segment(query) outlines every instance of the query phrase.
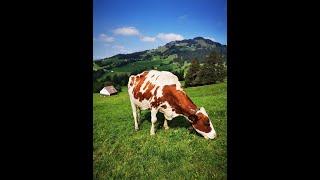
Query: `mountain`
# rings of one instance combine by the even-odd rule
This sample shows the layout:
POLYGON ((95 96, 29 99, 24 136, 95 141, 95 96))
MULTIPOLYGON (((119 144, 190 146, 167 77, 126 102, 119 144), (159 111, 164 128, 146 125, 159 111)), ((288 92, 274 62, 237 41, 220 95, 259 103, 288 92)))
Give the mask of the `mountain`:
POLYGON ((167 56, 171 55, 176 54, 178 59, 182 59, 180 60, 185 61, 191 62, 190 61, 195 58, 202 62, 209 54, 211 52, 214 50, 218 51, 220 54, 226 57, 227 55, 227 49, 226 45, 223 45, 217 42, 215 42, 209 39, 206 39, 201 37, 197 37, 193 39, 191 39, 178 41, 174 41, 166 44, 164 47, 159 47, 163 50, 163 55, 167 56))
POLYGON ((101 82, 108 74, 113 73, 134 73, 140 72, 148 69, 153 69, 173 71, 179 71, 185 68, 188 63, 192 60, 196 58, 201 63, 205 60, 208 55, 213 51, 217 51, 226 61, 227 53, 227 46, 202 37, 196 37, 192 39, 187 39, 179 41, 173 41, 166 44, 155 49, 147 50, 139 52, 128 54, 117 54, 117 55, 99 60, 93 61, 94 80, 99 78, 101 82))

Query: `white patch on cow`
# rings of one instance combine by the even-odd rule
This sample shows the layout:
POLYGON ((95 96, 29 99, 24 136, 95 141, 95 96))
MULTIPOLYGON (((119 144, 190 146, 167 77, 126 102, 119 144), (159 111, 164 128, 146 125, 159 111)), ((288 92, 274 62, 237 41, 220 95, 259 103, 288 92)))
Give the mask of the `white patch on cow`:
POLYGON ((159 87, 157 91, 156 97, 159 98, 163 96, 163 85, 159 84, 159 87))
POLYGON ((170 105, 166 100, 165 102, 160 105, 159 107, 159 111, 162 112, 167 120, 172 120, 174 118, 178 116, 180 116, 180 114, 178 114, 174 111, 173 111, 171 106, 170 105), (164 105, 167 107, 165 108, 161 107, 164 105))
POLYGON ((144 99, 143 101, 142 99, 141 105, 141 109, 143 110, 147 110, 145 109, 151 108, 150 103, 148 100, 144 99))
POLYGON ((178 79, 176 85, 177 83, 176 88, 176 89, 184 92, 182 88, 181 89, 181 84, 178 79))
POLYGON ((216 133, 212 125, 211 120, 210 123, 211 131, 207 133, 199 130, 195 128, 194 128, 197 132, 203 136, 205 137, 203 138, 210 139, 214 139, 216 137, 216 133))
POLYGON ((177 77, 173 74, 167 71, 162 71, 161 73, 157 73, 155 76, 156 80, 155 84, 158 86, 159 86, 156 97, 159 98, 163 96, 163 89, 165 85, 170 85, 174 84, 176 85, 176 89, 179 90, 183 91, 183 88, 182 90, 181 85, 177 77))

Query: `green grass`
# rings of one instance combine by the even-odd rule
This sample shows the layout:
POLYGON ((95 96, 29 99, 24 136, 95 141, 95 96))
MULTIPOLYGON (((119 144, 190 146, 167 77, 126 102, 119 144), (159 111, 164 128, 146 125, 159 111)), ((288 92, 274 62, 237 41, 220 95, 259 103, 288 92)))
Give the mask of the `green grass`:
POLYGON ((109 97, 103 97, 98 94, 93 95, 94 100, 93 143, 93 161, 94 165, 93 178, 96 179, 227 179, 227 127, 226 106, 227 96, 226 92, 227 88, 226 83, 188 88, 185 89, 189 96, 198 107, 204 106, 206 110, 211 118, 215 129, 218 135, 216 140, 207 140, 200 136, 194 132, 189 132, 187 128, 189 125, 184 117, 178 117, 169 122, 170 130, 163 130, 163 115, 158 113, 157 131, 155 136, 150 136, 150 113, 147 111, 143 111, 141 116, 142 120, 139 131, 134 132, 134 123, 130 103, 128 96, 127 89, 124 87, 122 92, 117 95, 109 97))

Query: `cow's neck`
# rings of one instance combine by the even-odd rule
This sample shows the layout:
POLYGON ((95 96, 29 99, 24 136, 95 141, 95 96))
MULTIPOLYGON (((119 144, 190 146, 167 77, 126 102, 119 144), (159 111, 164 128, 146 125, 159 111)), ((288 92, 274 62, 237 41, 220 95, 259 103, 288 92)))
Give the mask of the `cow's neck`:
POLYGON ((187 95, 183 92, 183 94, 181 91, 180 95, 176 96, 177 108, 177 113, 182 115, 188 117, 191 115, 192 115, 196 114, 197 110, 197 107, 187 95))
POLYGON ((168 85, 164 86, 163 91, 163 95, 164 101, 166 101, 169 103, 176 113, 177 114, 183 115, 188 117, 195 114, 197 110, 197 107, 192 101, 186 94, 184 91, 180 90, 177 89, 175 84, 173 85, 168 85))

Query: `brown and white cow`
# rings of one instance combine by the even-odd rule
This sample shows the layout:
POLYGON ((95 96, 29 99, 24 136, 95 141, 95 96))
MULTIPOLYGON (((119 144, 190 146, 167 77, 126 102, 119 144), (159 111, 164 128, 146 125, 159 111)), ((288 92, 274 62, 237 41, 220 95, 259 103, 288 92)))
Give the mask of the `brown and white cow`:
POLYGON ((210 120, 204 108, 202 106, 199 110, 197 107, 186 94, 181 87, 181 85, 177 77, 172 73, 165 71, 160 71, 153 70, 149 71, 145 71, 139 74, 130 76, 128 84, 128 91, 132 107, 135 126, 135 130, 139 130, 138 123, 140 119, 140 110, 151 110, 151 127, 150 134, 155 135, 155 124, 157 120, 156 114, 159 111, 163 113, 165 118, 164 123, 164 128, 168 130, 167 120, 171 120, 178 116, 185 116, 192 125, 195 130, 206 138, 213 139, 216 137, 216 133, 210 120))

